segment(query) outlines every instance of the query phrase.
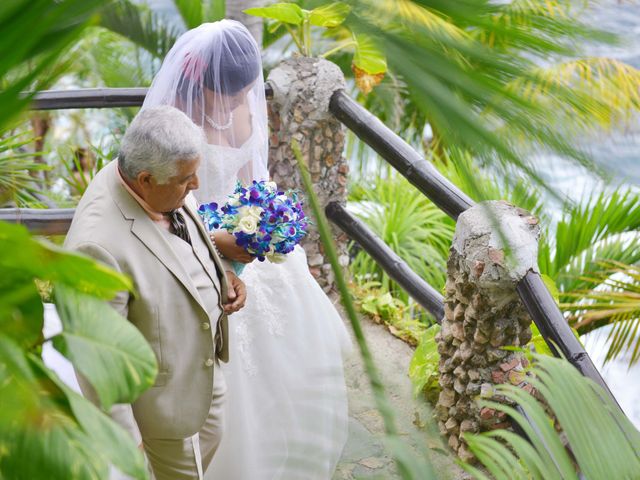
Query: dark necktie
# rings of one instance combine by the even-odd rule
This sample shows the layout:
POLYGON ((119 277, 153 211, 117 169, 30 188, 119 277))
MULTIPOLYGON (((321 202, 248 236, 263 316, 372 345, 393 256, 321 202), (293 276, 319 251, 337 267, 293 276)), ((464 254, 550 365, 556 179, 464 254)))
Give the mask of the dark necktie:
POLYGON ((191 240, 184 216, 182 214, 178 209, 165 213, 170 222, 172 232, 186 242, 191 244, 191 240))

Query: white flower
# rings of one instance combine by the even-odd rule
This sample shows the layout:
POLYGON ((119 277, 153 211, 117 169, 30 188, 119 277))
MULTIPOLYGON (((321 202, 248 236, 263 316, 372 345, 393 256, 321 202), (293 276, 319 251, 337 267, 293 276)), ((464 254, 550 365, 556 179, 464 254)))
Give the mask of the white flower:
POLYGON ((271 262, 277 264, 283 263, 286 259, 286 255, 280 253, 274 252, 269 252, 266 254, 266 258, 271 262))
POLYGON ((228 204, 231 206, 236 206, 240 205, 240 194, 233 194, 235 195, 231 195, 229 198, 228 204))
POLYGON ((258 219, 252 215, 248 215, 240 219, 237 226, 236 231, 241 231, 247 234, 255 234, 257 230, 258 226, 258 219))
POLYGON ((267 182, 265 182, 265 184, 266 188, 273 192, 277 191, 277 185, 275 182, 271 181, 267 182))
POLYGON ((243 206, 245 207, 241 207, 238 211, 240 217, 243 218, 248 216, 252 216, 259 220, 264 210, 261 207, 257 206, 243 206))

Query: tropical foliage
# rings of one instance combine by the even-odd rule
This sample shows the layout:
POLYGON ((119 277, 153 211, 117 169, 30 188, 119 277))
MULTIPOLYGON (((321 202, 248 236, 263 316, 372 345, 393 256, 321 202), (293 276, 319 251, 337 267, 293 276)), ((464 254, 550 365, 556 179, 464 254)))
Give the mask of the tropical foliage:
POLYGON ((39 189, 33 174, 46 169, 46 166, 34 160, 34 153, 22 151, 24 146, 31 143, 33 139, 24 132, 0 136, 0 206, 10 204, 17 206, 33 205, 39 203, 38 196, 39 189))
MULTIPOLYGON (((455 226, 452 220, 401 176, 392 175, 387 178, 377 177, 370 182, 364 181, 352 187, 349 194, 350 208, 371 227, 374 232, 417 273, 438 290, 444 286, 446 269, 446 262, 455 226)), ((357 251, 351 265, 351 271, 358 277, 363 277, 368 274, 371 278, 381 282, 382 288, 407 303, 409 298, 364 251, 357 251)))
MULTIPOLYGON (((0 477, 22 479, 84 479, 107 478, 110 464, 134 478, 148 478, 142 456, 128 434, 109 419, 105 413, 76 392, 70 390, 43 362, 41 355, 43 345, 51 344, 71 361, 98 393, 100 406, 106 410, 115 402, 131 402, 154 381, 157 369, 153 352, 139 332, 104 302, 118 291, 132 289, 131 280, 86 258, 65 252, 49 244, 32 239, 24 227, 0 223, 0 308, 0 396, 2 403, 0 414, 0 477), (49 289, 46 285, 53 285, 63 327, 61 332, 49 338, 42 338, 44 311, 40 291, 49 289)), ((30 97, 18 94, 28 85, 40 85, 51 80, 39 78, 78 37, 101 2, 81 0, 52 1, 37 0, 32 2, 17 1, 0 8, 0 22, 3 34, 0 38, 0 70, 3 74, 3 108, 0 112, 0 131, 5 132, 29 101, 30 97), (25 70, 21 64, 30 64, 32 68, 25 70)), ((15 152, 20 148, 21 136, 3 136, 2 166, 21 160, 20 168, 30 168, 27 156, 15 152)), ((21 195, 30 193, 27 176, 11 174, 3 178, 5 191, 25 187, 21 195)))
POLYGON ((640 434, 607 393, 599 386, 584 377, 565 360, 535 354, 530 382, 542 399, 537 398, 522 389, 509 385, 499 385, 495 392, 520 406, 521 412, 506 404, 488 400, 480 401, 483 406, 503 412, 515 420, 529 438, 525 439, 508 430, 498 430, 478 435, 464 436, 471 450, 489 473, 490 477, 478 469, 468 465, 464 467, 476 478, 544 480, 555 478, 571 479, 586 478, 634 478, 640 470, 640 434), (554 426, 562 428, 560 432, 554 426), (554 416, 549 416, 549 409, 554 416))
MULTIPOLYGON (((478 435, 464 434, 470 449, 484 467, 484 471, 470 464, 462 465, 475 478, 520 479, 579 478, 632 478, 640 468, 640 434, 607 393, 598 385, 583 376, 566 360, 540 355, 533 355, 534 362, 527 380, 535 389, 535 395, 512 385, 498 385, 493 393, 508 401, 500 403, 490 398, 480 399, 480 405, 503 412, 514 420, 526 434, 526 439, 509 430, 500 429, 478 435), (589 418, 590 422, 585 425, 584 418, 589 418), (509 402, 519 406, 518 411, 509 402)), ((378 407, 383 419, 387 441, 401 477, 405 479, 439 478, 430 462, 428 452, 421 452, 421 457, 416 457, 400 437, 395 427, 395 420, 364 337, 337 255, 328 224, 316 195, 299 148, 295 143, 293 149, 301 171, 306 192, 321 234, 321 239, 331 263, 341 295, 342 302, 352 325, 378 407)), ((428 378, 432 381, 436 374, 431 362, 421 363, 414 360, 411 365, 412 373, 422 379, 428 378)), ((423 358, 437 356, 432 342, 424 342, 418 349, 424 349, 423 358)), ((438 327, 434 326, 424 334, 429 337, 435 336, 438 327)))
POLYGON ((0 288, 0 344, 0 395, 4 401, 0 418, 0 443, 2 450, 0 461, 0 475, 4 478, 62 479, 75 478, 84 479, 107 478, 110 463, 135 478, 146 478, 146 469, 142 457, 128 434, 110 420, 108 416, 82 396, 71 390, 41 360, 42 345, 49 342, 73 363, 97 392, 101 407, 107 410, 113 403, 130 402, 153 383, 157 370, 154 354, 139 331, 99 298, 111 298, 117 291, 131 288, 130 280, 86 258, 64 252, 58 248, 32 239, 23 227, 0 223, 0 250, 11 253, 0 258, 1 283, 0 288), (63 330, 49 339, 42 337, 44 310, 35 280, 53 283, 63 330))
POLYGON ((338 44, 320 56, 327 57, 344 49, 351 49, 354 53, 351 68, 355 75, 356 84, 361 91, 366 94, 370 92, 372 88, 380 83, 387 69, 386 60, 373 38, 365 34, 355 34, 343 25, 351 10, 350 6, 342 2, 336 2, 317 7, 311 10, 305 9, 294 3, 278 3, 265 7, 249 8, 245 13, 262 17, 273 20, 269 27, 269 33, 274 34, 282 25, 287 30, 302 55, 310 57, 314 55, 312 44, 312 26, 328 28, 327 35, 339 38, 338 44))
POLYGON ((571 318, 576 328, 583 331, 595 329, 608 324, 613 324, 607 336, 608 344, 608 349, 605 360, 611 360, 622 354, 629 353, 629 365, 635 364, 640 358, 640 267, 614 261, 603 261, 598 264, 603 269, 590 277, 586 277, 585 281, 595 283, 599 286, 593 290, 577 291, 571 295, 575 302, 566 306, 574 312, 571 318))

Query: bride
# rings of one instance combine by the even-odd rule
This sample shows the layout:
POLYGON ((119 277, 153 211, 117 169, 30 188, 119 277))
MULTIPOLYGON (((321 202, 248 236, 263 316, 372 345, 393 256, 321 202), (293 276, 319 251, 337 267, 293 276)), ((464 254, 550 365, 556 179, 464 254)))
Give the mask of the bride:
MULTIPOLYGON (((217 230, 210 237, 224 257, 246 264, 242 276, 248 291, 246 307, 230 319, 230 362, 223 366, 228 385, 223 439, 206 476, 211 479, 255 480, 268 479, 329 479, 333 474, 347 437, 347 406, 342 357, 350 342, 340 316, 309 272, 304 251, 298 246, 282 264, 255 261, 236 244, 233 235, 217 230)), ((148 92, 143 108, 161 104, 170 104, 182 110, 204 129, 209 143, 199 171, 200 187, 194 192, 199 202, 224 204, 226 196, 233 192, 236 181, 268 180, 268 124, 260 50, 247 29, 237 21, 223 20, 202 25, 181 36, 166 57, 148 92)))

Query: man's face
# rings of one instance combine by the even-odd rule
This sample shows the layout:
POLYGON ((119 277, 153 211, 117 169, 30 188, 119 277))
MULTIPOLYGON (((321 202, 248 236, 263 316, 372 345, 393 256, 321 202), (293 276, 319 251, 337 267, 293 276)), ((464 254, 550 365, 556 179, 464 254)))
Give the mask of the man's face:
POLYGON ((195 159, 179 161, 176 175, 169 178, 167 182, 163 184, 159 184, 154 176, 143 171, 137 178, 143 192, 143 197, 150 207, 159 212, 167 212, 182 207, 187 194, 191 191, 199 188, 199 181, 197 175, 197 170, 200 163, 200 157, 195 159))

